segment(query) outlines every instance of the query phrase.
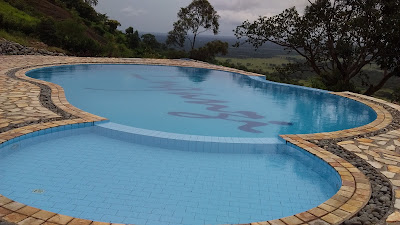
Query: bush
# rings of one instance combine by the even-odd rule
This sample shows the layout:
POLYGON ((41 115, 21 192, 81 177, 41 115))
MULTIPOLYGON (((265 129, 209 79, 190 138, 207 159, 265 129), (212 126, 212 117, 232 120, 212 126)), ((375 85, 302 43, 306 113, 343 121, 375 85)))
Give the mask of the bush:
POLYGON ((200 48, 192 50, 190 53, 190 57, 193 59, 204 61, 213 62, 215 62, 215 56, 218 54, 226 55, 228 51, 228 43, 217 40, 215 41, 209 42, 204 46, 200 48))
POLYGON ((394 102, 400 103, 400 88, 397 88, 393 91, 391 99, 393 103, 394 102))
POLYGON ((326 90, 327 88, 320 78, 318 77, 310 77, 308 80, 310 84, 311 87, 314 88, 322 89, 326 90))
POLYGON ((81 56, 98 56, 101 52, 101 48, 98 42, 86 36, 85 31, 85 27, 81 24, 71 19, 67 20, 56 23, 56 35, 61 47, 76 55, 81 56))
POLYGON ((38 35, 43 42, 49 45, 58 46, 60 43, 60 41, 57 35, 57 31, 56 24, 54 20, 50 18, 43 18, 39 24, 38 23, 37 31, 38 35))
POLYGON ((98 25, 96 25, 92 27, 96 33, 102 36, 106 33, 106 32, 103 27, 104 26, 98 25))
POLYGON ((156 39, 154 35, 150 34, 145 34, 141 36, 142 42, 145 46, 147 48, 154 49, 158 49, 162 46, 161 45, 156 39))
POLYGON ((186 58, 188 57, 188 55, 185 51, 172 49, 169 49, 165 54, 167 58, 171 59, 175 59, 186 58))

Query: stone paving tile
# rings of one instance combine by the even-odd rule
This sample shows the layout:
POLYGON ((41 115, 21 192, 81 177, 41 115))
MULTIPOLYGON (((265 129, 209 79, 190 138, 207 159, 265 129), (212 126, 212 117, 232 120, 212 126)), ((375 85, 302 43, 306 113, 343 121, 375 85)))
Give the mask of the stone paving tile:
MULTIPOLYGON (((341 146, 347 150, 354 152, 355 149, 360 149, 358 156, 360 156, 377 169, 385 176, 391 181, 394 186, 395 190, 400 189, 400 147, 399 143, 400 137, 400 130, 395 130, 387 133, 368 138, 364 138, 356 139, 350 143, 337 143, 341 146), (369 148, 364 148, 365 143, 370 143, 369 148)), ((399 211, 395 211, 392 216, 389 217, 387 222, 400 222, 400 215, 399 211)), ((396 210, 400 210, 400 193, 396 191, 396 203, 394 206, 396 210)))
MULTIPOLYGON (((167 65, 206 68, 240 73, 248 75, 258 75, 250 73, 200 62, 180 60, 150 59, 83 58, 71 57, 27 56, 0 56, 0 143, 15 137, 38 130, 70 124, 103 120, 102 118, 80 110, 68 103, 65 97, 63 89, 57 85, 28 78, 23 74, 28 70, 38 66, 83 63, 121 63, 167 65), (64 121, 62 116, 42 106, 39 100, 40 88, 36 85, 25 81, 33 81, 37 83, 44 84, 51 88, 52 95, 51 99, 56 106, 76 117, 64 121), (9 70, 22 67, 31 67, 16 73, 17 77, 24 80, 14 79, 6 75, 9 70), (48 122, 42 123, 47 118, 48 122)), ((334 224, 339 223, 348 218, 359 210, 368 199, 371 192, 369 182, 362 173, 344 160, 306 141, 310 139, 330 139, 342 137, 349 137, 359 134, 371 132, 384 128, 391 122, 391 115, 379 105, 373 104, 365 100, 373 100, 387 105, 400 111, 400 106, 367 96, 352 94, 358 96, 358 100, 372 107, 378 114, 376 121, 362 127, 351 130, 307 135, 291 135, 284 138, 291 143, 305 149, 329 163, 340 173, 344 185, 334 197, 321 205, 306 212, 277 220, 261 222, 255 224, 289 225, 300 224, 334 224)), ((340 143, 338 144, 347 150, 355 153, 380 171, 394 183, 396 196, 395 208, 400 210, 400 179, 400 130, 388 132, 374 137, 357 139, 340 143)), ((109 224, 68 217, 37 209, 17 203, 0 195, 0 218, 20 224, 109 224)), ((388 218, 387 222, 399 222, 400 213, 396 211, 388 218)), ((348 97, 349 93, 332 93, 348 97)))

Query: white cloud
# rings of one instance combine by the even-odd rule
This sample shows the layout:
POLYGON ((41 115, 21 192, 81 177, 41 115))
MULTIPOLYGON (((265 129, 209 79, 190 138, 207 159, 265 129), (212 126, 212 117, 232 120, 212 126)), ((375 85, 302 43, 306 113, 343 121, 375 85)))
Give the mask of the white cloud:
POLYGON ((129 6, 121 10, 122 13, 127 16, 138 16, 142 15, 147 14, 147 11, 143 9, 136 9, 131 6, 129 6))

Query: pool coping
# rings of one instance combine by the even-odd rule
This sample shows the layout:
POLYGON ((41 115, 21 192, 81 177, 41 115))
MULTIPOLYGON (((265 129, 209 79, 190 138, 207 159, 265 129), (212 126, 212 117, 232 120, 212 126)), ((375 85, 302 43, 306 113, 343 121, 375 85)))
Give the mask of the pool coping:
MULTIPOLYGON (((334 132, 302 135, 281 135, 281 137, 288 142, 303 149, 320 158, 329 164, 340 174, 342 181, 342 186, 337 194, 327 201, 317 207, 302 213, 276 220, 254 223, 251 224, 277 224, 282 225, 286 224, 290 225, 321 222, 326 222, 330 224, 338 224, 349 218, 360 210, 369 200, 371 193, 371 187, 368 179, 359 170, 343 159, 319 147, 308 141, 312 139, 328 139, 352 136, 381 129, 391 122, 391 114, 382 107, 367 101, 361 102, 370 106, 374 109, 377 114, 377 119, 371 123, 364 126, 352 129, 334 132)), ((0 142, 5 139, 9 140, 32 132, 49 128, 55 128, 59 126, 83 123, 94 123, 105 119, 80 110, 68 103, 63 90, 60 86, 46 82, 27 77, 24 71, 31 70, 31 68, 16 72, 17 77, 22 79, 29 80, 49 86, 52 91, 51 100, 59 107, 74 115, 79 115, 80 119, 65 120, 28 126, 11 130, 0 134, 0 142)), ((36 221, 42 221, 55 222, 59 224, 101 224, 96 222, 54 214, 47 218, 41 214, 49 215, 53 213, 41 210, 37 211, 31 207, 15 202, 0 195, 0 217, 11 222, 20 222, 29 220, 31 224, 36 221)), ((332 93, 334 94, 360 101, 347 93, 332 93)), ((142 62, 138 63, 130 63, 122 59, 122 64, 143 64, 142 62)), ((57 64, 49 64, 36 67, 35 68, 47 67, 51 65, 57 66, 57 64)), ((64 63, 61 65, 86 64, 84 63, 64 63)), ((238 71, 244 75, 253 75, 255 74, 238 71)), ((105 62, 87 62, 92 64, 105 62)), ((174 66, 165 62, 163 65, 174 66)), ((149 65, 159 65, 161 64, 153 64, 149 63, 149 65)))

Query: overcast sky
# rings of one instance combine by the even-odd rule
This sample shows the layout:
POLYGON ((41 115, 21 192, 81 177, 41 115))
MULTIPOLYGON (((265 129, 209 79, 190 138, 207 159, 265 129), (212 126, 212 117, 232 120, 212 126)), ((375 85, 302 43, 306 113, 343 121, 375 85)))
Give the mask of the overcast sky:
MULTIPOLYGON (((166 33, 172 29, 172 25, 177 19, 177 13, 181 7, 185 7, 190 4, 191 0, 99 0, 99 5, 95 8, 101 13, 106 13, 110 19, 117 19, 122 25, 119 29, 124 29, 131 26, 143 33, 166 33)), ((302 12, 308 0, 209 0, 220 16, 220 35, 233 36, 232 30, 246 20, 253 20, 262 15, 270 16, 275 15, 290 7, 295 6, 302 12)))

